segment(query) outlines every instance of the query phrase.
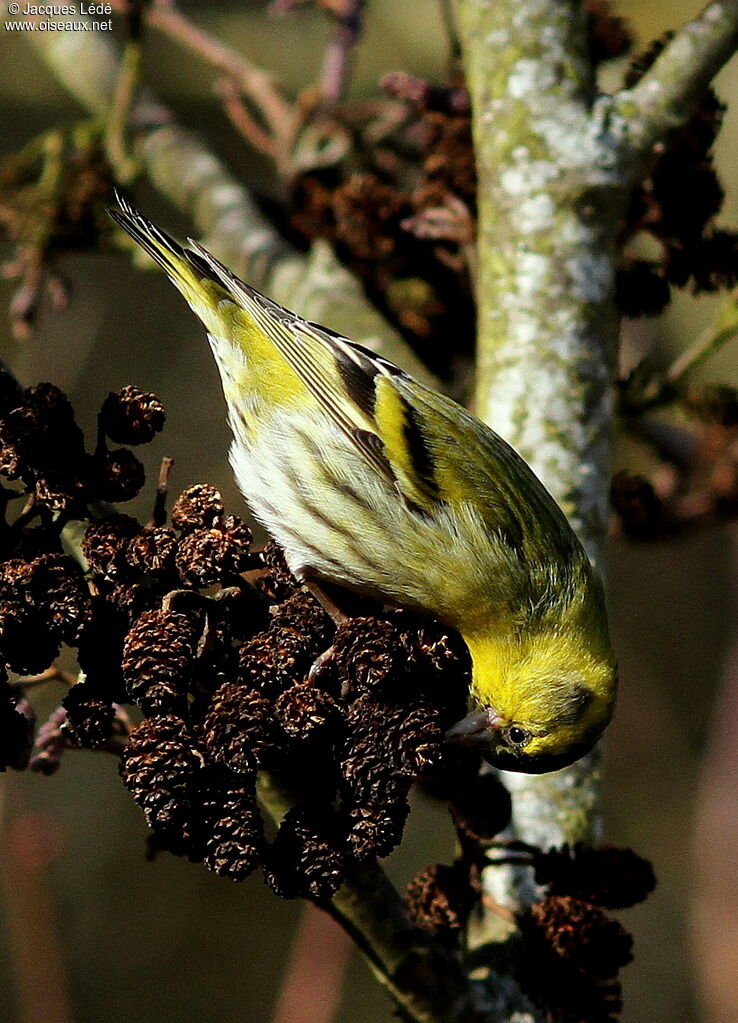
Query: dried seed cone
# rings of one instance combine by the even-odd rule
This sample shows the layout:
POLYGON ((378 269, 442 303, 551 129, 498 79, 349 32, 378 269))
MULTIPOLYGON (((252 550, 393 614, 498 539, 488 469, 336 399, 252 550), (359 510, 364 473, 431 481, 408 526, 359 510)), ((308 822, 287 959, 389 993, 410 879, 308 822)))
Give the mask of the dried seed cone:
POLYGON ((274 697, 296 682, 302 681, 316 658, 329 646, 333 630, 332 622, 312 597, 303 591, 299 591, 277 606, 268 629, 244 643, 239 652, 239 678, 245 685, 262 690, 266 695, 274 697))
POLYGON ((402 772, 412 778, 431 770, 441 762, 443 735, 440 724, 441 716, 439 710, 427 704, 417 704, 408 708, 399 723, 397 739, 397 751, 402 772))
POLYGON ((202 790, 207 768, 204 752, 196 737, 181 717, 167 715, 150 717, 134 729, 121 757, 120 770, 124 783, 144 813, 150 826, 165 836, 173 851, 194 856, 202 855, 202 790))
POLYGON ((298 740, 312 739, 319 735, 324 740, 339 735, 342 718, 339 706, 335 699, 323 690, 308 684, 302 683, 293 686, 283 692, 276 701, 274 708, 275 716, 287 735, 298 740))
POLYGON ((652 864, 629 849, 608 846, 597 848, 577 844, 571 849, 566 846, 539 854, 535 860, 535 879, 538 884, 548 886, 548 894, 569 896, 610 909, 627 908, 643 901, 656 885, 652 864))
POLYGON ((215 873, 235 881, 242 881, 261 865, 264 851, 264 841, 263 824, 252 787, 236 787, 225 791, 218 807, 222 814, 213 826, 212 835, 207 843, 204 861, 206 866, 215 873))
MULTIPOLYGON (((410 810, 406 793, 403 799, 394 798, 390 803, 368 803, 354 807, 349 814, 350 828, 348 838, 350 850, 357 861, 361 862, 385 857, 400 843, 407 818, 410 810)), ((409 782, 406 788, 409 792, 409 782)))
POLYGON ((226 682, 218 688, 213 696, 203 727, 204 739, 213 761, 240 774, 254 775, 258 766, 268 761, 278 750, 282 736, 275 720, 271 701, 255 691, 233 682, 226 682))
POLYGON ((92 601, 80 567, 71 557, 59 554, 49 554, 38 558, 31 564, 28 583, 33 606, 48 626, 52 633, 64 642, 72 644, 78 641, 81 631, 90 620, 92 613, 92 601))
POLYGON ((123 675, 129 694, 147 714, 175 713, 185 717, 187 705, 187 692, 193 669, 198 637, 197 619, 194 615, 161 609, 145 612, 136 621, 127 636, 124 644, 122 665, 123 675))
POLYGON ((166 416, 163 406, 156 396, 132 385, 128 385, 117 392, 111 392, 103 403, 100 414, 101 427, 107 436, 116 443, 135 445, 151 441, 155 435, 163 429, 166 416))
POLYGON ((407 887, 404 900, 409 915, 414 924, 431 934, 454 940, 465 924, 476 900, 476 895, 470 883, 468 867, 460 863, 452 866, 437 864, 428 867, 411 880, 407 887))
POLYGON ((105 700, 96 692, 95 687, 83 682, 79 682, 71 687, 62 700, 62 705, 66 711, 66 720, 63 730, 65 735, 74 746, 96 748, 103 746, 112 736, 115 713, 112 703, 105 700))
POLYGON ((288 568, 282 548, 275 541, 269 539, 260 553, 261 561, 267 572, 257 580, 257 586, 265 595, 268 599, 274 602, 282 602, 299 590, 301 586, 288 568))
POLYGON ((90 524, 86 530, 82 545, 82 551, 92 572, 112 580, 123 577, 131 571, 128 556, 128 543, 141 529, 140 524, 131 516, 114 514, 90 524))
POLYGON ((649 481, 641 476, 622 470, 612 478, 610 493, 611 504, 622 524, 624 532, 633 539, 646 538, 655 534, 664 523, 664 510, 661 502, 649 481))
POLYGON ((176 566, 184 583, 200 587, 226 582, 249 568, 251 532, 244 522, 229 516, 220 527, 193 529, 180 540, 176 557, 176 566))
POLYGON ((601 979, 614 977, 620 969, 632 959, 632 938, 617 921, 609 919, 601 909, 583 901, 566 896, 549 896, 531 907, 522 919, 521 928, 526 935, 533 927, 545 941, 556 956, 570 961, 580 970, 601 979))
POLYGON ((0 597, 0 658, 11 671, 21 675, 34 674, 44 671, 58 656, 60 648, 59 640, 54 636, 41 617, 30 605, 23 601, 20 593, 13 596, 7 595, 0 597))
POLYGON ((339 889, 343 880, 345 844, 341 824, 330 805, 314 804, 302 804, 291 809, 284 817, 275 840, 270 849, 265 864, 265 879, 274 892, 284 898, 300 896, 320 901, 330 899, 339 889))
POLYGON ((103 452, 95 456, 95 482, 100 499, 114 503, 124 502, 135 497, 143 487, 146 479, 144 466, 130 450, 123 448, 108 452, 103 452))
POLYGON ((381 695, 385 691, 396 688, 403 674, 406 660, 402 646, 402 632, 394 623, 380 619, 366 617, 350 618, 338 628, 333 643, 333 657, 339 677, 347 694, 354 698, 363 694, 381 695))
POLYGON ((617 977, 618 970, 630 961, 632 940, 618 923, 609 919, 601 909, 579 900, 555 896, 544 899, 519 916, 518 922, 525 951, 519 962, 518 979, 523 990, 544 1011, 546 1018, 562 1023, 614 1023, 621 1009, 620 987, 617 977))
POLYGON ((509 823, 512 807, 510 794, 501 782, 492 774, 485 774, 470 778, 452 794, 450 808, 454 822, 458 829, 469 837, 480 842, 492 841, 509 823))
POLYGON ((131 564, 142 573, 155 574, 173 574, 175 570, 175 560, 177 549, 177 538, 173 530, 165 527, 151 526, 144 529, 130 540, 127 551, 131 564))
POLYGON ((221 520, 224 514, 224 504, 220 492, 214 487, 208 484, 196 484, 183 492, 176 501, 171 512, 171 521, 174 528, 182 532, 188 532, 194 529, 209 529, 221 520))

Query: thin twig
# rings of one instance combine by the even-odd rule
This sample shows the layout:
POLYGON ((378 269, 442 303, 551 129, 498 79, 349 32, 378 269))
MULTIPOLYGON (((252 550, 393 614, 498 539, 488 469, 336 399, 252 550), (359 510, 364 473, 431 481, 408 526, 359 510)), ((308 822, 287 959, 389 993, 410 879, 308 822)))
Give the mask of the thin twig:
MULTIPOLYGON (((482 1018, 464 1012, 472 995, 458 957, 452 950, 414 928, 408 917, 399 894, 378 863, 354 864, 347 865, 343 886, 324 908, 342 927, 364 955, 377 978, 392 996, 407 1018, 415 1023, 448 1023, 463 1018, 466 1023, 482 1023, 482 1018)), ((277 823, 298 798, 272 775, 261 770, 258 777, 257 788, 260 802, 277 823)))
POLYGON ((323 105, 332 106, 344 97, 349 81, 352 51, 359 39, 363 25, 363 14, 366 0, 345 0, 342 11, 338 18, 338 23, 327 44, 323 62, 320 91, 323 105))
POLYGON ((157 483, 156 495, 151 519, 149 523, 150 526, 163 526, 166 521, 166 502, 168 494, 169 484, 169 477, 174 463, 174 459, 168 456, 164 456, 161 461, 157 483))
POLYGON ((716 0, 704 8, 700 15, 680 29, 667 44, 658 57, 633 88, 615 95, 612 100, 614 109, 619 111, 626 127, 618 141, 618 146, 622 154, 629 154, 635 168, 645 159, 649 159, 655 145, 674 129, 683 125, 691 111, 693 103, 722 67, 734 54, 738 45, 738 0, 716 0))
POLYGON ((140 77, 142 58, 142 46, 139 40, 129 39, 125 44, 118 77, 105 133, 105 148, 106 154, 117 175, 118 180, 123 183, 131 182, 137 171, 137 161, 131 156, 125 140, 125 132, 133 106, 140 77))
MULTIPOLYGON (((199 138, 181 128, 171 112, 146 90, 139 91, 131 120, 135 133, 136 153, 152 183, 168 200, 192 218, 197 235, 202 236, 211 251, 246 281, 275 298, 282 305, 300 310, 302 315, 350 336, 433 387, 444 387, 368 300, 360 280, 339 263, 332 249, 324 240, 315 241, 308 256, 296 251, 264 216, 243 185, 199 138)), ((72 52, 61 37, 62 33, 28 32, 23 36, 66 90, 94 114, 107 116, 118 75, 120 57, 117 47, 102 33, 81 33, 72 52)))
POLYGON ((276 147, 272 137, 256 120, 250 113, 243 102, 238 84, 231 78, 225 77, 216 82, 215 91, 223 103, 224 110, 232 124, 241 135, 252 145, 254 149, 274 159, 276 158, 276 147))
POLYGON ((664 378, 667 385, 673 387, 678 383, 690 372, 717 352, 726 344, 738 335, 738 319, 736 315, 737 301, 735 295, 731 297, 718 315, 717 322, 712 324, 700 334, 696 341, 677 357, 667 371, 664 378), (720 320, 727 314, 733 310, 732 322, 728 322, 724 327, 720 328, 720 320))
POLYGON ((462 47, 455 21, 452 0, 439 0, 442 19, 449 47, 449 62, 452 69, 460 62, 462 54, 462 47))
POLYGON ((73 673, 63 670, 57 665, 52 665, 44 671, 38 674, 22 677, 20 681, 20 685, 24 690, 30 688, 40 686, 52 682, 60 682, 67 686, 72 686, 77 682, 77 678, 73 673))
MULTIPOLYGON (((277 166, 285 176, 291 177, 291 151, 300 115, 295 107, 285 100, 272 74, 251 63, 236 50, 210 35, 187 19, 170 0, 157 0, 147 14, 147 23, 188 49, 235 81, 260 111, 272 135, 277 166)), ((117 11, 127 10, 127 0, 110 0, 117 11)))

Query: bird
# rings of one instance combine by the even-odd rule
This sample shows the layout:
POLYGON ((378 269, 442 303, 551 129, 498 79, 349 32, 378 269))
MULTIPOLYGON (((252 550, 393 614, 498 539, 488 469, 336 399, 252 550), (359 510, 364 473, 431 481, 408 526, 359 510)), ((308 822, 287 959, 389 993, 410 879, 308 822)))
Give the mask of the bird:
POLYGON ((581 758, 592 748, 612 717, 617 687, 617 664, 610 640, 602 582, 560 508, 522 457, 500 436, 461 405, 348 338, 294 314, 242 281, 198 242, 178 243, 120 196, 111 216, 163 269, 204 326, 220 373, 233 438, 229 456, 237 483, 253 513, 283 549, 290 571, 320 597, 332 587, 434 618, 459 633, 469 649, 472 666, 467 715, 446 731, 446 741, 479 748, 487 762, 503 770, 537 774, 558 770, 581 758))

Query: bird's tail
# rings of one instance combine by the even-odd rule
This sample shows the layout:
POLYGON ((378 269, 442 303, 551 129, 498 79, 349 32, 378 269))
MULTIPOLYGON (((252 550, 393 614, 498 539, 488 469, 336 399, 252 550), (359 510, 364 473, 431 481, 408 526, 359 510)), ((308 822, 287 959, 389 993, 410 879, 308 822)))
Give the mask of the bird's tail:
POLYGON ((114 221, 124 229, 164 270, 171 281, 183 295, 193 310, 203 322, 208 330, 212 330, 218 302, 228 293, 213 271, 198 254, 185 248, 135 209, 120 193, 115 193, 120 209, 109 208, 108 212, 114 221))

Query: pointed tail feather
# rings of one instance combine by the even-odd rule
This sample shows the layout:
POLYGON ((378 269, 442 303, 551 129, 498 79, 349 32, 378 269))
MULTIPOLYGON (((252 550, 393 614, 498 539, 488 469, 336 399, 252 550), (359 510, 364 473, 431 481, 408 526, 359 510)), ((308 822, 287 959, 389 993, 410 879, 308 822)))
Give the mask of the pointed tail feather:
POLYGON ((112 219, 128 233, 164 270, 171 281, 183 295, 193 310, 203 322, 208 330, 217 330, 214 315, 218 301, 226 295, 227 291, 222 282, 200 257, 186 249, 132 206, 120 193, 115 192, 120 209, 109 208, 108 212, 112 219))
POLYGON ((183 247, 141 214, 117 191, 115 195, 121 209, 108 208, 108 212, 112 219, 120 226, 171 276, 178 276, 182 270, 182 263, 187 263, 183 247))

